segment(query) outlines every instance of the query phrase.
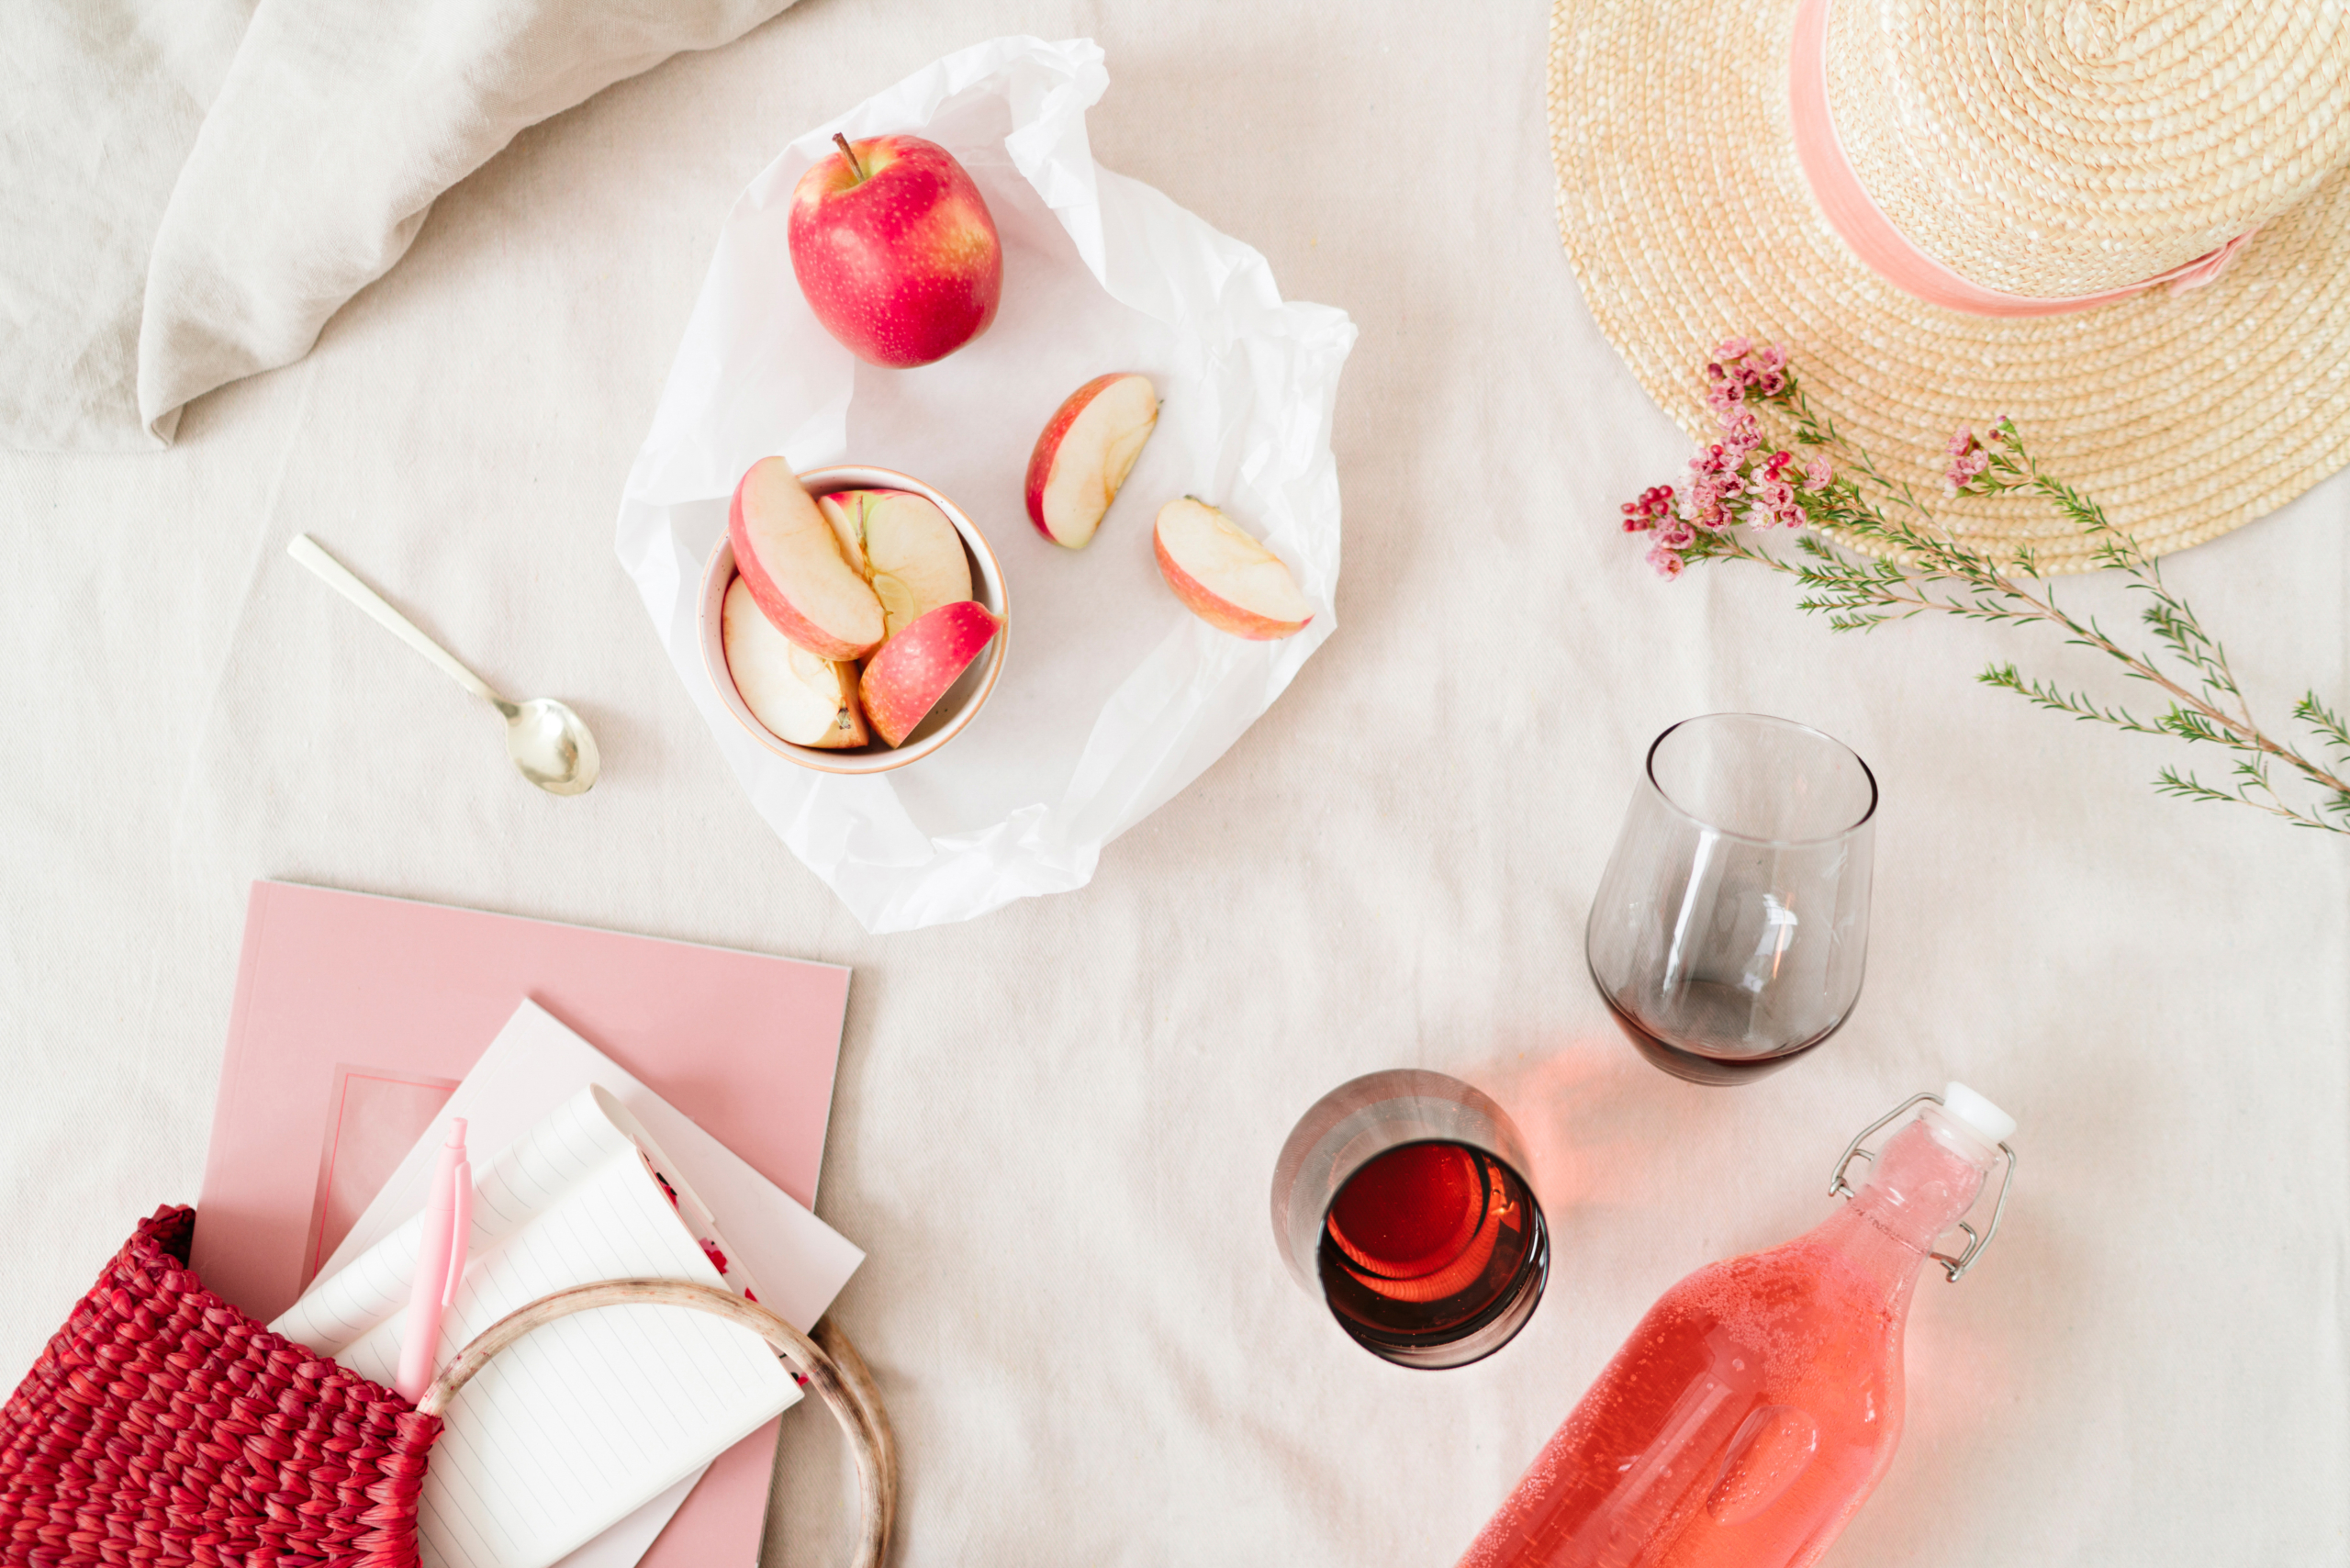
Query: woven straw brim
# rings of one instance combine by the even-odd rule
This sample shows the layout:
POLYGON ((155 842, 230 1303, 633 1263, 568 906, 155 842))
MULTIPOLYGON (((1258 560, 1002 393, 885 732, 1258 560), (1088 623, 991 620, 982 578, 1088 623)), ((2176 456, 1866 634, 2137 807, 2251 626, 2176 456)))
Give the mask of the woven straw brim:
POLYGON ((1859 183, 1910 241, 1980 286, 2031 297, 2082 295, 2127 287, 2200 257, 2303 201, 2350 158, 2350 13, 2312 0, 1814 0, 1826 11, 1825 75, 1839 141, 1859 183))
POLYGON ((1964 316, 1919 303, 1864 268, 1825 223, 1796 160, 1785 101, 1793 0, 1554 0, 1548 106, 1562 240, 1592 312, 1647 390, 1694 438, 1709 439, 1717 427, 1701 400, 1704 362, 1730 335, 1784 344, 1809 398, 1891 477, 1906 482, 1964 542, 2004 552, 2028 543, 2046 572, 2093 567, 2093 547, 2051 508, 2032 498, 1946 498, 1942 475, 1950 433, 2009 414, 2043 466, 2099 501, 2109 519, 2157 554, 2211 539, 2290 500, 2350 458, 2350 170, 2333 174, 2307 201, 2265 226, 2216 282, 2177 297, 2163 290, 2075 315, 2017 320, 1964 316))

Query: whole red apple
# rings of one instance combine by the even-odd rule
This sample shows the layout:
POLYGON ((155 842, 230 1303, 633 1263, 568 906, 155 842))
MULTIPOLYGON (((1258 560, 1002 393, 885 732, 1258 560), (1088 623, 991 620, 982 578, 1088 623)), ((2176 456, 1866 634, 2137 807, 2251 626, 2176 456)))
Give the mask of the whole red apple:
POLYGON ((943 147, 921 138, 896 134, 852 143, 836 134, 838 150, 806 171, 794 188, 788 237, 795 275, 816 318, 842 344, 868 364, 902 369, 934 363, 986 330, 999 308, 1002 269, 1002 246, 990 214, 968 173, 943 147))

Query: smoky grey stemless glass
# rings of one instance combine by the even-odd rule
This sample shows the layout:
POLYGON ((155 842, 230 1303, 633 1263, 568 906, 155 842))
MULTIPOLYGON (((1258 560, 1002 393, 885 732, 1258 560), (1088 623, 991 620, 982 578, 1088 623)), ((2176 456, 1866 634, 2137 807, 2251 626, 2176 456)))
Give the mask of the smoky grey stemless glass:
POLYGON ((1821 732, 1781 718, 1729 712, 1687 720, 1663 732, 1653 744, 1590 913, 1585 947, 1592 978, 1627 1036, 1655 1067, 1695 1083, 1734 1085, 1763 1076, 1820 1044, 1844 1022, 1859 995, 1864 967, 1877 784, 1859 756, 1821 732))

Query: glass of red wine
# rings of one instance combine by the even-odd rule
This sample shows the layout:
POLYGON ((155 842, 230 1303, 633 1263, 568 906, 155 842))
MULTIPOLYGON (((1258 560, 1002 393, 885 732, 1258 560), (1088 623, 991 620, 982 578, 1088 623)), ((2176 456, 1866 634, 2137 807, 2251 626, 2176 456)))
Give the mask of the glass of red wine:
POLYGON ((1543 1293, 1549 1261, 1546 1224, 1525 1177, 1530 1164, 1516 1128, 1495 1101, 1458 1080, 1425 1070, 1397 1070, 1360 1077, 1322 1097, 1292 1129, 1277 1163, 1271 1194, 1272 1223, 1283 1258, 1299 1283, 1324 1301, 1343 1331, 1372 1353, 1401 1366, 1438 1370, 1468 1364, 1500 1350, 1530 1317, 1543 1293))
POLYGON ((1585 945, 1591 975, 1619 1026, 1647 1060, 1668 1073, 1699 1084, 1740 1084, 1768 1074, 1818 1046, 1846 1020, 1863 986, 1877 784, 1859 756, 1821 732, 1782 719, 1734 712, 1691 719, 1667 729, 1654 743, 1590 913, 1585 945))

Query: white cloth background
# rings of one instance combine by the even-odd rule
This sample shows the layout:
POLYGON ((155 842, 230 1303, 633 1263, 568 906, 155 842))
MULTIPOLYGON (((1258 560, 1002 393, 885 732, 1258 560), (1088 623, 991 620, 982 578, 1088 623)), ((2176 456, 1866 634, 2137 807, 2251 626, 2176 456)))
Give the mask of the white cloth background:
MULTIPOLYGON (((1062 0, 925 6, 811 0, 725 49, 677 59, 530 131, 438 202, 406 260, 333 318, 307 359, 193 403, 167 453, 0 456, 0 1197, 16 1218, 0 1317, 0 1383, 16 1377, 139 1215, 196 1193, 250 877, 280 876, 841 961, 856 967, 821 1208, 871 1255, 838 1308, 881 1379, 905 1451, 902 1563, 1449 1563, 1653 1295, 1697 1262, 1815 1223, 1829 1162, 1853 1129, 1915 1089, 1961 1075, 2020 1116, 2021 1179, 2001 1238, 1963 1285, 1924 1284, 1909 1337, 1910 1430, 1893 1472, 1830 1564, 2336 1562, 2350 1524, 2350 1386, 2342 1294, 2350 1213, 2350 848, 2144 787, 2165 746, 2069 724, 1969 680, 1993 656, 2100 678, 2027 633, 1939 623, 1832 637, 1778 583, 1724 568, 1659 585, 1613 528, 1616 501, 1679 473, 1685 447, 1595 333, 1553 235, 1541 98, 1547 7, 1526 2, 1444 24, 1407 2, 1107 8, 1062 0), (1107 850, 1091 886, 942 930, 868 938, 765 828, 726 773, 610 553, 612 511, 729 201, 787 137, 962 43, 1013 31, 1098 37, 1114 84, 1088 123, 1098 156, 1264 251, 1286 295, 1342 307, 1360 327, 1335 432, 1348 529, 1337 633, 1256 728, 1197 783, 1107 850), (1852 742, 1885 784, 1868 992, 1847 1031, 1783 1075, 1734 1092, 1682 1087, 1634 1060, 1582 973, 1582 921, 1648 738, 1675 718, 1725 707, 1786 712, 1852 742), (1550 1295, 1522 1338, 1490 1362, 1439 1375, 1387 1369, 1342 1339, 1276 1261, 1264 1191, 1290 1121, 1343 1078, 1392 1064, 1453 1070, 1500 1095, 1533 1140, 1558 1255, 1550 1295), (535 795, 507 769, 492 719, 283 556, 307 528, 502 683, 575 698, 604 738, 606 780, 577 801, 535 795)), ((2308 681, 2350 702, 2350 485, 2336 479, 2273 518, 2168 563, 2276 717, 2308 681)), ((812 1416, 789 1420, 773 1563, 831 1562, 844 1521, 835 1435, 812 1416)), ((2121 622, 2123 596, 2086 581, 2067 589, 2121 622)))

